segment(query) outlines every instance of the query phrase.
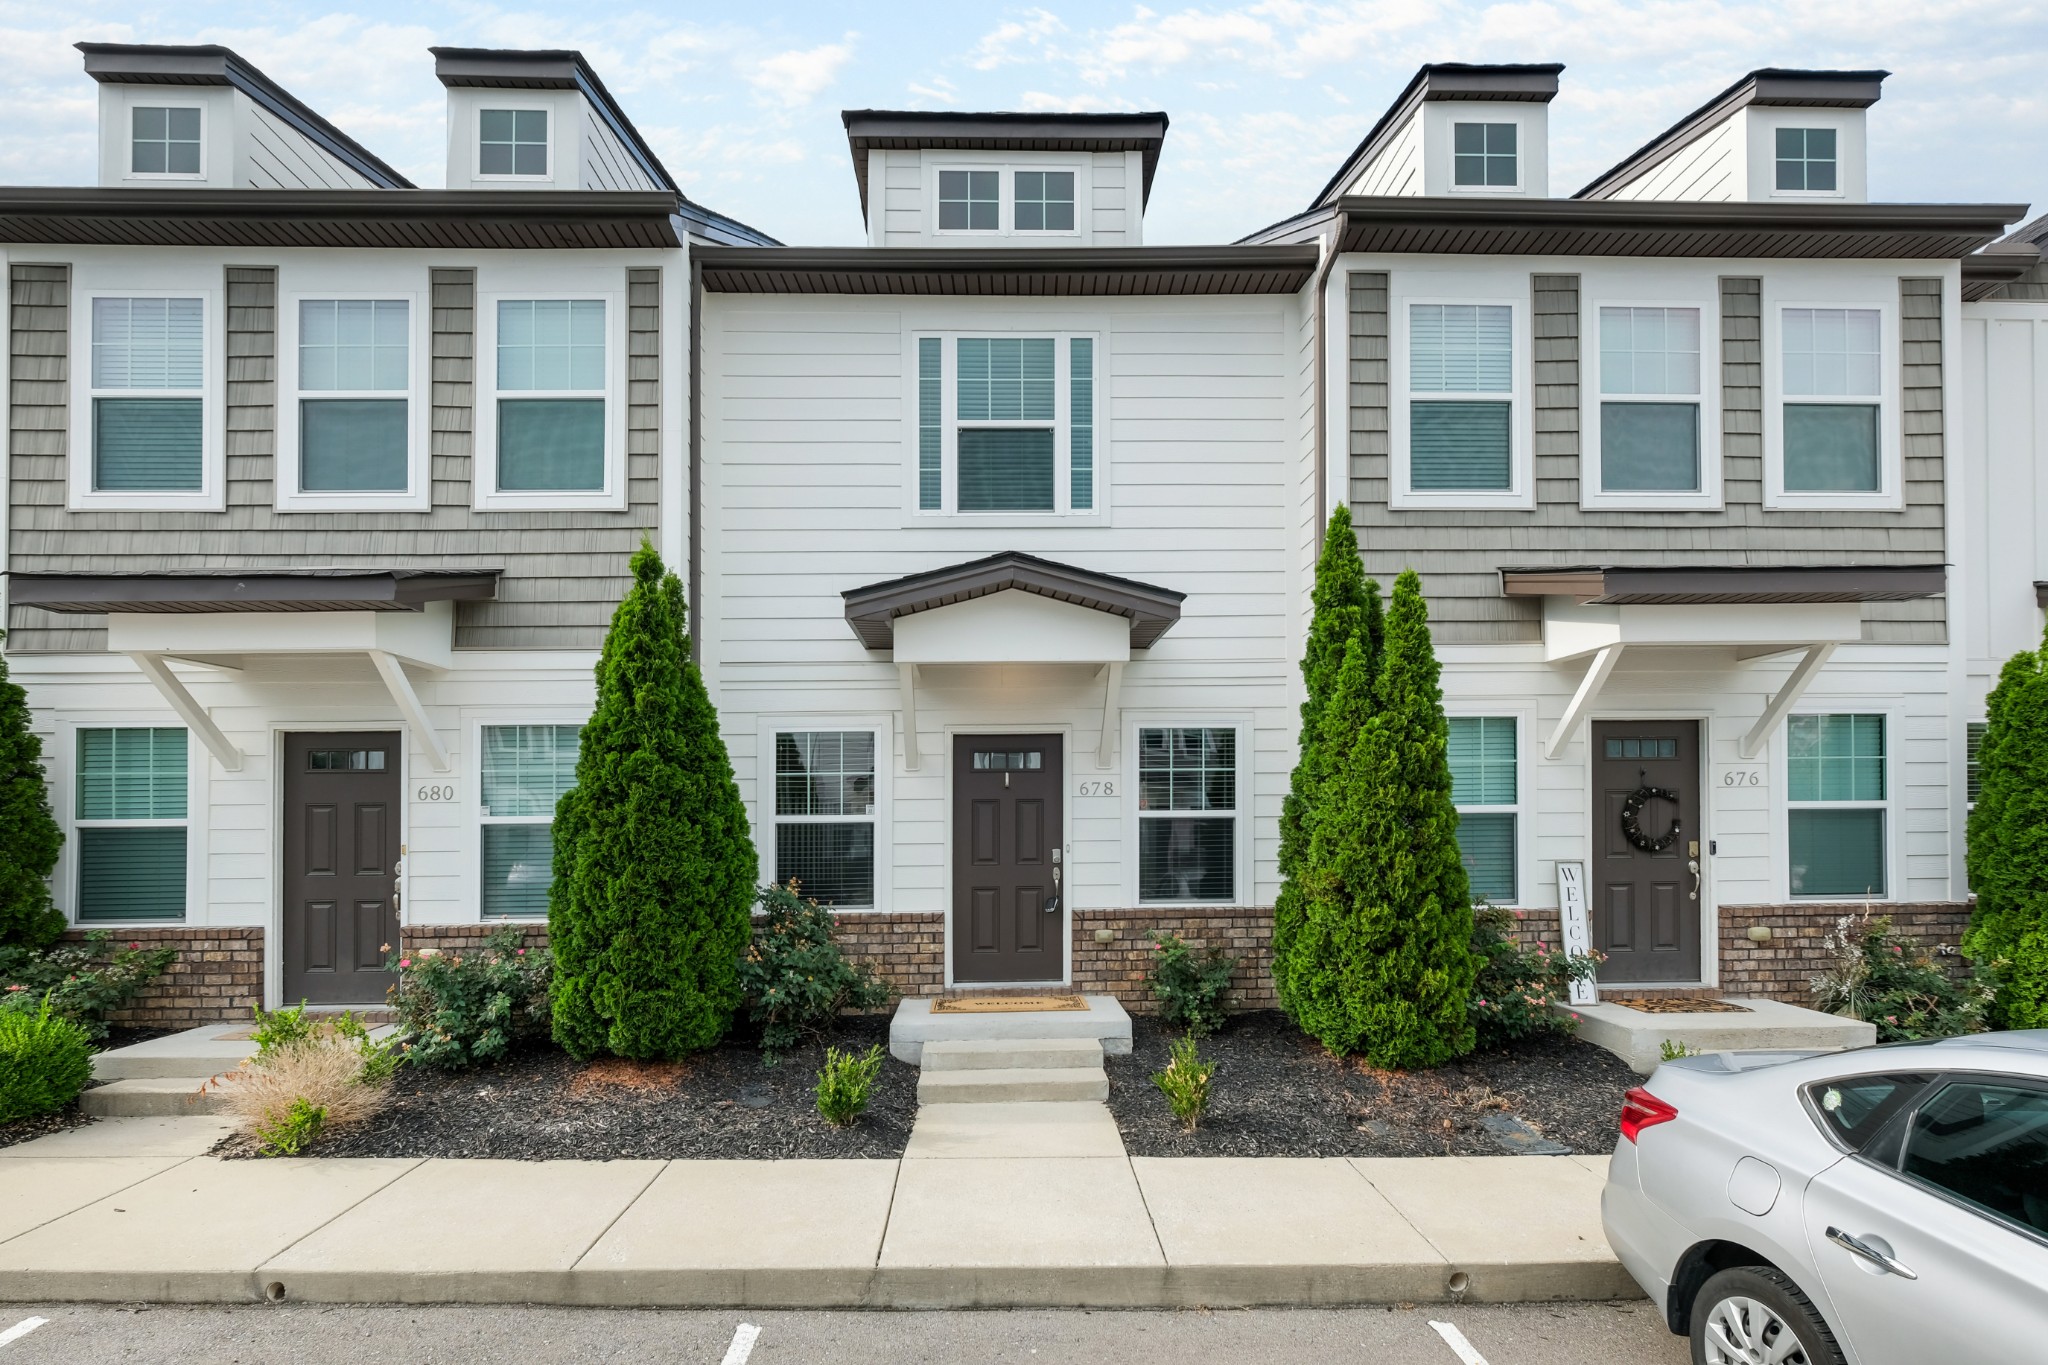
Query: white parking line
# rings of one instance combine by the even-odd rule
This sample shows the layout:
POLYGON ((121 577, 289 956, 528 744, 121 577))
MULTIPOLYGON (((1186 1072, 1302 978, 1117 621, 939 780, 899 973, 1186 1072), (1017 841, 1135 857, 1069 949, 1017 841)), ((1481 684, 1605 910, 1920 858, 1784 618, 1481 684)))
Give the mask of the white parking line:
POLYGON ((1431 1320, 1429 1324, 1459 1358, 1463 1365, 1489 1365, 1485 1359, 1453 1323, 1431 1320))
POLYGON ((29 1317, 0 1333, 0 1346, 4 1346, 25 1337, 48 1321, 41 1317, 29 1317))
POLYGON ((746 1365, 761 1330, 757 1325, 742 1323, 737 1327, 730 1345, 722 1361, 722 1365, 746 1365))

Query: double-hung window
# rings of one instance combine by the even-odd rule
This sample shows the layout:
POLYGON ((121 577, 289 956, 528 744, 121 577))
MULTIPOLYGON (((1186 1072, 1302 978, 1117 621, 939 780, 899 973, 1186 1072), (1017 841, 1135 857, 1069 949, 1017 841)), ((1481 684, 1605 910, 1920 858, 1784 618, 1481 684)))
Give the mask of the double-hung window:
POLYGON ((1832 194, 1838 191, 1837 130, 1829 128, 1777 128, 1775 132, 1775 189, 1780 192, 1832 194))
POLYGON ((90 459, 74 468, 74 492, 97 501, 135 501, 147 505, 184 505, 206 498, 214 482, 209 468, 207 402, 211 377, 207 353, 207 298, 158 295, 139 297, 97 295, 90 298, 90 357, 84 366, 90 459))
POLYGON ((1137 746, 1138 898, 1141 903, 1236 903, 1240 812, 1236 728, 1226 727, 1139 728, 1137 746))
POLYGON ((544 109, 481 109, 478 115, 478 175, 485 177, 517 177, 546 178, 549 173, 548 111, 544 109))
POLYGON ((574 785, 581 726, 545 724, 486 726, 481 729, 481 878, 480 913, 487 918, 546 916, 553 873, 552 821, 560 796, 574 785))
POLYGON ((75 806, 77 849, 77 919, 80 923, 178 921, 185 917, 187 894, 188 764, 187 731, 171 728, 90 728, 77 730, 77 786, 75 806))
POLYGON ((1983 741, 1988 731, 1988 722, 1970 722, 1966 724, 1965 747, 1965 773, 1966 801, 1971 807, 1978 801, 1981 790, 1981 761, 1983 741))
POLYGON ((404 495, 414 491, 412 448, 411 302, 403 298, 299 299, 297 305, 297 492, 320 495, 404 495))
POLYGON ((1781 487, 1785 494, 1876 494, 1884 491, 1883 316, 1879 308, 1787 307, 1781 310, 1782 422, 1781 487))
POLYGON ((1419 494, 1501 494, 1515 491, 1514 376, 1514 309, 1506 304, 1454 303, 1410 303, 1407 312, 1407 492, 1419 494))
POLYGON ((960 514, 1093 512, 1098 506, 1095 395, 1095 343, 1093 337, 925 337, 916 338, 917 400, 917 510, 960 514))
POLYGON ((1453 784, 1453 799, 1459 815, 1457 837, 1473 897, 1506 906, 1517 902, 1517 842, 1518 786, 1517 719, 1510 717, 1453 717, 1449 719, 1448 754, 1453 784))
POLYGON ((198 107, 133 106, 130 111, 131 129, 131 174, 140 177, 198 177, 203 174, 202 133, 204 112, 198 107))
POLYGON ((480 505, 591 505, 619 499, 624 489, 613 455, 616 428, 612 301, 605 298, 506 298, 491 301, 493 400, 488 413, 493 427, 478 435, 490 461, 490 480, 480 491, 480 505))
POLYGON ((1795 715, 1788 720, 1788 849, 1790 894, 1796 897, 1858 898, 1887 895, 1887 724, 1882 714, 1795 715))
POLYGON ((1603 306, 1598 309, 1599 347, 1598 470, 1589 492, 1652 500, 1670 495, 1703 493, 1709 488, 1702 400, 1702 309, 1685 307, 1603 306))
POLYGON ((1453 184, 1456 189, 1513 189, 1519 185, 1518 154, 1518 126, 1512 122, 1493 123, 1459 122, 1453 125, 1453 184))
POLYGON ((841 908, 870 908, 876 904, 877 734, 871 730, 835 731, 776 731, 774 738, 774 878, 779 885, 795 881, 801 896, 841 908))

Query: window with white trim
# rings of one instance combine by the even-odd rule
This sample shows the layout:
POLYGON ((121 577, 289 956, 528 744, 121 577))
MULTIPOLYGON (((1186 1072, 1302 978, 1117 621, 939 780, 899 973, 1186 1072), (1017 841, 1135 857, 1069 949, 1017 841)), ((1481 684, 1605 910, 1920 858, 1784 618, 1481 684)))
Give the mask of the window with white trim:
POLYGON ((874 907, 877 809, 877 733, 864 730, 777 732, 774 737, 775 762, 773 815, 775 880, 779 885, 797 881, 799 895, 845 909, 874 907))
POLYGON ((1071 171, 1018 171, 1013 173, 1014 205, 1014 229, 1019 232, 1071 232, 1075 230, 1075 174, 1071 171))
POLYGON ((541 917, 548 913, 554 854, 552 824, 559 798, 575 784, 581 726, 572 724, 490 725, 481 728, 480 803, 480 914, 485 918, 541 917))
POLYGON ((495 489, 501 492, 597 492, 607 487, 608 414, 607 301, 601 298, 506 299, 496 300, 495 371, 496 382, 495 489))
POLYGON ((1809 193, 1835 193, 1839 190, 1837 129, 1828 128, 1782 128, 1775 129, 1775 189, 1780 192, 1809 193))
POLYGON ((1227 727, 1141 727, 1137 734, 1138 899, 1143 903, 1236 903, 1239 818, 1237 728, 1227 727))
POLYGON ((917 394, 917 504, 919 511, 970 514, 1091 512, 1098 506, 1094 338, 1085 336, 1011 337, 925 337, 916 338, 917 394))
POLYGON ((91 299, 89 392, 91 437, 90 491, 97 493, 198 493, 206 487, 205 304, 204 298, 95 296, 91 299))
POLYGON ((188 737, 184 728, 81 728, 76 732, 77 772, 75 815, 77 878, 76 919, 81 923, 180 922, 186 917, 187 893, 188 787, 188 737))
POLYGON ((942 170, 938 172, 938 227, 943 232, 999 232, 1001 228, 1001 172, 994 170, 942 170))
POLYGON ((1700 492, 1705 488, 1702 421, 1701 309, 1681 307, 1602 306, 1599 310, 1600 428, 1598 486, 1600 493, 1647 495, 1700 492))
POLYGON ((1459 189, 1494 188, 1512 189, 1519 185, 1518 126, 1512 122, 1492 123, 1458 122, 1453 124, 1453 185, 1459 189))
POLYGON ((1453 785, 1453 800, 1459 815, 1457 837, 1472 896, 1499 905, 1515 905, 1518 894, 1517 869, 1519 791, 1516 717, 1449 717, 1448 756, 1453 785))
POLYGON ((297 337, 298 491, 305 493, 405 493, 412 487, 411 412, 411 303, 406 299, 303 299, 298 300, 297 337))
POLYGON ((1513 309, 1508 305, 1468 303, 1411 303, 1408 308, 1408 488, 1417 493, 1506 492, 1514 488, 1514 380, 1513 309))
POLYGON ((1791 716, 1787 723, 1789 892, 1796 897, 1855 898, 1887 895, 1888 786, 1886 717, 1881 714, 1828 714, 1791 716))
POLYGON ((131 124, 131 175, 197 177, 203 173, 203 110, 199 107, 173 106, 132 106, 130 110, 131 124))
POLYGON ((519 177, 546 178, 549 173, 549 112, 545 109, 486 109, 479 110, 478 175, 486 177, 519 177))
POLYGON ((1787 493, 1875 493, 1883 491, 1882 409, 1883 387, 1882 311, 1874 308, 1788 307, 1781 309, 1782 441, 1782 489, 1787 493))
POLYGON ((1981 762, 1983 741, 1988 731, 1988 722, 1967 722, 1966 727, 1965 770, 1966 798, 1968 805, 1973 806, 1979 798, 1981 789, 1981 762))

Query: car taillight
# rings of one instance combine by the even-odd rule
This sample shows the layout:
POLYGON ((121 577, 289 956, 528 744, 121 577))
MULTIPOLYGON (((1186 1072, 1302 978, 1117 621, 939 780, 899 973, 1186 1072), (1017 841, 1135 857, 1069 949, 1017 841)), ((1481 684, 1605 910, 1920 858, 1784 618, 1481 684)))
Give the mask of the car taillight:
POLYGON ((1632 1143, 1636 1143, 1639 1134, 1643 1129, 1676 1119, 1678 1110, 1641 1087, 1634 1087, 1626 1092, 1620 1115, 1619 1125, 1621 1135, 1632 1143))

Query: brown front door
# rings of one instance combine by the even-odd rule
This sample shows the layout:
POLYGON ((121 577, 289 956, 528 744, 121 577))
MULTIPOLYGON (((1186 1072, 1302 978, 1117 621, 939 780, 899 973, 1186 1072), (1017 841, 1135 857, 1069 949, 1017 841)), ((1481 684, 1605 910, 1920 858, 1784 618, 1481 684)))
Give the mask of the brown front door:
POLYGON ((1062 741, 1059 735, 961 735, 954 740, 954 909, 951 933, 954 980, 961 983, 1044 982, 1063 980, 1062 830, 1062 741))
POLYGON ((1599 972, 1601 980, 1630 983, 1699 981, 1701 968, 1701 794, 1698 724, 1691 721, 1603 721, 1593 723, 1595 818, 1590 916, 1593 945, 1608 957, 1599 972), (1676 794, 1675 803, 1660 796, 1643 801, 1634 816, 1642 841, 1663 841, 1677 821, 1678 835, 1662 850, 1649 851, 1631 840, 1623 825, 1630 798, 1643 786, 1676 794))
POLYGON ((383 1004, 393 977, 384 970, 385 947, 398 944, 395 874, 399 853, 400 736, 394 733, 292 733, 284 740, 283 999, 286 1004, 383 1004))

